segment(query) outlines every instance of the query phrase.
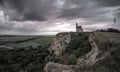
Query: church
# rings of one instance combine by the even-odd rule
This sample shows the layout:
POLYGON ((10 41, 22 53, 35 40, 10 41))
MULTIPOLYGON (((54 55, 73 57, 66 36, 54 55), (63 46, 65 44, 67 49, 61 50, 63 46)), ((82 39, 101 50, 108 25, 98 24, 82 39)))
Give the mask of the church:
POLYGON ((76 24, 76 32, 79 32, 77 33, 82 32, 83 32, 83 30, 82 26, 79 26, 77 22, 76 24))

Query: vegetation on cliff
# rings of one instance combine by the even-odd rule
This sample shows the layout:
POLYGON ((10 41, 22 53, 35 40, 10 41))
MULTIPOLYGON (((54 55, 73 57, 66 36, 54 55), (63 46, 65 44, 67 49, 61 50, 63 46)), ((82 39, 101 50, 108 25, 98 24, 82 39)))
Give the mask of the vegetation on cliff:
POLYGON ((86 33, 81 33, 81 34, 77 36, 72 38, 72 39, 66 48, 65 53, 69 55, 68 62, 66 63, 72 65, 76 64, 77 60, 77 58, 81 56, 86 54, 87 53, 91 50, 91 47, 88 39, 88 35, 90 34, 86 33))
MULTIPOLYGON (((47 63, 46 66, 46 72, 54 72, 58 71, 60 72, 64 71, 75 72, 120 72, 120 40, 119 36, 120 38, 120 33, 102 33, 98 32, 96 33, 92 33, 90 37, 92 36, 92 38, 89 38, 89 39, 92 49, 88 51, 90 53, 84 52, 84 48, 82 51, 82 49, 80 50, 85 53, 79 54, 78 53, 79 58, 77 58, 77 54, 76 56, 75 51, 79 51, 77 52, 80 53, 80 51, 76 49, 79 49, 79 47, 78 48, 76 47, 78 45, 74 44, 74 42, 71 42, 74 41, 75 40, 70 40, 72 41, 69 43, 73 44, 70 46, 68 44, 68 48, 65 48, 69 50, 66 50, 66 52, 67 53, 69 58, 65 59, 67 61, 68 59, 68 64, 69 64, 71 65, 66 65, 62 63, 63 64, 53 63, 47 63), (76 64, 76 61, 79 61, 80 60, 79 64, 75 65, 73 64, 76 64), (77 45, 76 46, 73 46, 72 47, 72 45, 77 45), (71 48, 70 50, 68 49, 71 48), (72 52, 71 50, 72 48, 72 52)), ((78 41, 79 43, 79 41, 78 37, 75 41, 78 41)), ((78 47, 79 46, 80 46, 79 44, 78 47)))
POLYGON ((90 67, 92 71, 93 70, 95 72, 119 72, 120 70, 120 48, 119 48, 116 50, 111 52, 109 56, 102 60, 96 63, 94 66, 90 67))
POLYGON ((76 35, 75 33, 71 33, 71 40, 68 44, 65 49, 65 51, 63 51, 62 55, 59 56, 59 58, 54 56, 54 55, 50 58, 50 62, 54 62, 64 64, 71 65, 75 65, 77 63, 77 59, 81 56, 82 56, 88 53, 91 49, 91 47, 89 41, 89 33, 79 33, 76 35))

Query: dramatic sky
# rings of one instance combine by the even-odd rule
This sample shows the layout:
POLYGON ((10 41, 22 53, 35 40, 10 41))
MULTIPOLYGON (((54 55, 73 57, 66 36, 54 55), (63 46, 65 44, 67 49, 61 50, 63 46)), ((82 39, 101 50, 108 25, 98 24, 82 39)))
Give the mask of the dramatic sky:
POLYGON ((75 31, 75 22, 78 22, 80 26, 81 24, 83 27, 84 31, 90 31, 98 29, 104 29, 109 28, 114 26, 114 25, 113 21, 115 17, 117 19, 116 24, 116 28, 119 29, 120 29, 120 24, 119 26, 120 20, 120 0, 0 0, 0 34, 6 34, 31 35, 51 35, 55 34, 59 32, 62 32, 75 31))

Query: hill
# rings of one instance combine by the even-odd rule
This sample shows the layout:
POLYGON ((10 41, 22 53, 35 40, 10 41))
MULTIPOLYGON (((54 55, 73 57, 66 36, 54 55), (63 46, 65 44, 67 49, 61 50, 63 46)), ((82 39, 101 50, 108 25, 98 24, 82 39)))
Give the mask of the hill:
MULTIPOLYGON (((83 34, 85 33, 80 33, 83 35, 81 35, 75 40, 71 40, 69 44, 68 43, 68 47, 69 45, 68 50, 66 46, 67 51, 65 52, 70 52, 70 54, 68 53, 64 55, 68 57, 69 58, 64 58, 60 60, 56 63, 52 62, 46 64, 45 71, 47 72, 51 71, 49 72, 64 72, 62 71, 67 72, 119 72, 120 70, 120 65, 119 67, 120 61, 119 63, 120 59, 119 57, 120 51, 119 53, 120 49, 120 41, 119 43, 120 39, 120 34, 118 33, 107 33, 97 32, 95 33, 87 33, 88 35, 83 34), (85 37, 86 35, 88 38, 89 39, 84 39, 85 37), (66 61, 68 61, 68 64, 64 63, 66 61), (78 54, 77 55, 74 53, 78 52, 78 54), (78 43, 80 45, 75 45, 78 43), (79 40, 81 41, 83 42, 79 42, 79 40), (71 41, 73 41, 72 43, 71 45, 71 41), (63 60, 65 61, 62 62, 62 60, 63 60), (90 43, 90 48, 89 46, 90 43), (73 47, 72 49, 70 48, 73 47), (60 63, 62 64, 59 64, 60 63)), ((60 57, 62 57, 61 55, 60 57)))
MULTIPOLYGON (((79 33, 74 32, 70 32, 66 33, 60 33, 56 35, 56 38, 50 36, 50 37, 46 36, 42 37, 38 37, 32 36, 32 38, 36 38, 31 40, 31 36, 24 39, 24 37, 17 37, 18 38, 12 36, 11 41, 14 39, 17 41, 23 41, 22 42, 14 44, 15 45, 19 47, 20 48, 12 48, 12 49, 1 47, 0 50, 0 71, 3 72, 119 72, 120 70, 120 33, 100 32, 89 33, 87 32, 79 33), (36 48, 30 46, 32 45, 36 45, 36 43, 43 45, 36 48), (28 45, 28 47, 25 46, 28 45), (28 40, 26 41, 23 40, 28 40)), ((7 37, 3 39, 0 36, 1 40, 7 39, 7 37)), ((10 39, 9 40, 10 37, 8 37, 9 41, 10 39)), ((4 45, 9 45, 7 44, 6 44, 4 45)))

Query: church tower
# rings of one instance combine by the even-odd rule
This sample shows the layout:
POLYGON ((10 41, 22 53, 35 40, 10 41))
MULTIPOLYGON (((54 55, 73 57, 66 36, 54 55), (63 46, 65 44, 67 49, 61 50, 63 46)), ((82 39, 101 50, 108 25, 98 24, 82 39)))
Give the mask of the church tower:
POLYGON ((83 32, 82 26, 78 26, 78 23, 76 23, 76 32, 83 32))

